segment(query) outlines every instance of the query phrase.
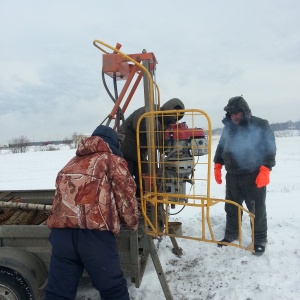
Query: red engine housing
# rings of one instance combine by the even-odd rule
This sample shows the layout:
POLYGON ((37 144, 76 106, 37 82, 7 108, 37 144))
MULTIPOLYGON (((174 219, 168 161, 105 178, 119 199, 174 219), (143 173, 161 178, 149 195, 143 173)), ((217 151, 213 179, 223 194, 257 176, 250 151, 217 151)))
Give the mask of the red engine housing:
POLYGON ((187 124, 184 122, 181 123, 175 124, 171 124, 165 133, 165 139, 168 140, 171 138, 174 140, 181 141, 189 140, 190 139, 194 139, 205 138, 205 134, 202 128, 188 128, 187 124))

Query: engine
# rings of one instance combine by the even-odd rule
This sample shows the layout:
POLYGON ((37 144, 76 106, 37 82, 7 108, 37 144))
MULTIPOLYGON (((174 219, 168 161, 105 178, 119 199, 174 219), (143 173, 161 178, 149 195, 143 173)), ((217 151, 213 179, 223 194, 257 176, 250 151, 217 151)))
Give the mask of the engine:
MULTIPOLYGON (((164 146, 165 154, 163 166, 163 180, 162 185, 164 192, 174 194, 186 194, 186 184, 188 183, 193 184, 194 160, 195 156, 200 156, 208 154, 207 139, 203 129, 199 128, 188 128, 187 124, 184 121, 183 123, 171 124, 165 132, 164 141, 165 139, 164 146)), ((187 202, 187 198, 169 197, 169 200, 174 201, 187 202)))

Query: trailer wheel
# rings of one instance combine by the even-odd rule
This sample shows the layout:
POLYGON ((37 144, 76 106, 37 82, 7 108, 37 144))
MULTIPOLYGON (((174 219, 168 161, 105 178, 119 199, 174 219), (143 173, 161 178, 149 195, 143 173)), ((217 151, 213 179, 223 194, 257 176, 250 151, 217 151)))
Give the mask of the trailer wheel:
POLYGON ((0 270, 0 300, 31 300, 33 299, 29 286, 21 275, 15 271, 7 268, 1 267, 0 270))

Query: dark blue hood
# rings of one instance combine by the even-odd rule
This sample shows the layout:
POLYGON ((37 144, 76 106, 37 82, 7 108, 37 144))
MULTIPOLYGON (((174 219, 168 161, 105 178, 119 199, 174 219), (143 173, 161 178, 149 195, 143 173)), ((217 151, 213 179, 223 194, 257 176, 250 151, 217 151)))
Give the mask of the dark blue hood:
POLYGON ((92 136, 97 136, 103 139, 109 146, 113 153, 114 154, 120 156, 118 157, 123 157, 123 155, 121 151, 119 149, 119 141, 117 133, 111 128, 107 126, 101 125, 99 125, 94 131, 92 134, 92 136))

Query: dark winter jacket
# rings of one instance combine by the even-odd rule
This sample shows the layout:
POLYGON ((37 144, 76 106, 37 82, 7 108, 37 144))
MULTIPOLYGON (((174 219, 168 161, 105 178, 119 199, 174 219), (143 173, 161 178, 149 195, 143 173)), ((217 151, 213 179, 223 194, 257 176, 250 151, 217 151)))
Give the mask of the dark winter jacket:
MULTIPOLYGON (((121 150, 123 154, 125 159, 130 159, 137 162, 137 148, 136 131, 137 123, 139 119, 145 112, 145 107, 141 107, 133 112, 125 121, 122 125, 119 132, 125 135, 125 140, 121 144, 121 150)), ((179 109, 183 109, 185 108, 183 103, 180 99, 172 98, 164 104, 161 108, 162 111, 179 109)), ((140 124, 140 147, 147 147, 147 137, 145 132, 146 130, 146 123, 143 119, 140 124)), ((166 116, 163 119, 164 126, 166 127, 170 124, 175 123, 183 117, 181 113, 178 117, 166 116)), ((141 148, 141 152, 146 151, 141 148)))
POLYGON ((274 134, 267 120, 252 116, 251 111, 246 101, 241 97, 234 97, 229 100, 228 104, 224 109, 227 113, 223 120, 224 128, 215 153, 214 162, 224 165, 227 172, 233 174, 246 174, 258 171, 261 165, 263 165, 271 169, 275 164, 276 147, 274 134), (230 114, 238 111, 243 112, 244 117, 239 125, 235 125, 231 120, 230 114))
MULTIPOLYGON (((49 228, 66 228, 64 227, 74 228, 108 230, 116 234, 120 232, 120 224, 128 228, 135 230, 138 224, 138 205, 135 197, 136 187, 134 180, 128 170, 126 161, 122 158, 112 153, 111 149, 103 139, 97 136, 93 136, 81 141, 79 145, 76 154, 58 174, 56 181, 56 191, 54 200, 52 213, 48 219, 47 224, 49 228)), ((113 138, 109 141, 113 143, 117 140, 113 138)))

